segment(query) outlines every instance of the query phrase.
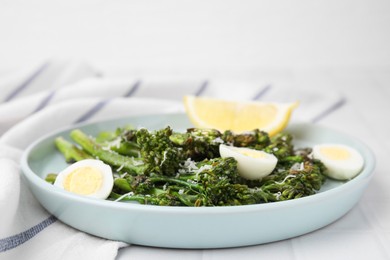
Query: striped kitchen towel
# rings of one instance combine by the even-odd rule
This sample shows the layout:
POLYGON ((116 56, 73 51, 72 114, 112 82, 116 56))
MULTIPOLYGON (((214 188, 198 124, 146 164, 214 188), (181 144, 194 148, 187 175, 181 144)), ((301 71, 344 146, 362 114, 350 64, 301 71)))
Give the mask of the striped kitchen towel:
POLYGON ((1 214, 0 235, 0 259, 115 259, 118 249, 129 245, 116 241, 111 241, 88 235, 63 224, 44 210, 33 196, 19 174, 19 160, 24 149, 33 141, 43 135, 56 129, 73 124, 126 116, 159 113, 184 112, 181 101, 184 95, 208 96, 228 99, 262 101, 300 101, 300 106, 294 114, 293 120, 300 120, 316 122, 327 116, 342 106, 345 101, 341 95, 315 90, 310 91, 296 89, 292 92, 271 82, 240 82, 212 79, 166 78, 143 78, 133 77, 118 79, 106 79, 96 69, 81 63, 51 61, 39 65, 35 69, 2 79, 0 78, 0 151, 0 210, 1 214))

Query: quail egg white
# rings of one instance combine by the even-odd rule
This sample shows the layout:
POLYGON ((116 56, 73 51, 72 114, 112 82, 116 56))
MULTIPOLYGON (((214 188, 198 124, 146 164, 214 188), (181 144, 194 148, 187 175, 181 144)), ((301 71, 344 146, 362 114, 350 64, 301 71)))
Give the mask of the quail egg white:
POLYGON ((358 151, 351 147, 345 145, 337 144, 320 144, 314 146, 312 154, 313 158, 320 160, 326 166, 327 170, 325 173, 330 177, 334 179, 341 180, 348 180, 354 178, 362 170, 364 163, 364 159, 358 151))
POLYGON ((54 185, 67 191, 86 196, 94 198, 102 199, 106 199, 109 195, 113 187, 113 176, 111 167, 99 160, 90 159, 86 159, 77 162, 69 166, 60 172, 55 180, 54 185))
POLYGON ((277 163, 277 158, 272 154, 267 153, 263 151, 246 148, 229 146, 220 144, 219 148, 220 154, 222 158, 231 157, 236 159, 238 163, 238 171, 241 176, 242 177, 249 180, 253 180, 260 179, 270 174, 274 169, 277 163))

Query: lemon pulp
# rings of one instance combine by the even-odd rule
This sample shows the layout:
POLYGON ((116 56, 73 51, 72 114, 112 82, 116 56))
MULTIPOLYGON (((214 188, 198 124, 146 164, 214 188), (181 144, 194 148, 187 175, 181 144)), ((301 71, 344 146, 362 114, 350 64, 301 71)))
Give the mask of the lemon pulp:
POLYGON ((287 125, 291 116, 292 112, 298 104, 298 102, 290 103, 276 103, 233 101, 212 98, 189 96, 184 96, 184 103, 187 115, 191 121, 196 127, 203 128, 213 128, 221 131, 230 130, 237 132, 249 131, 255 129, 259 129, 268 132, 270 136, 271 136, 283 130, 287 125))

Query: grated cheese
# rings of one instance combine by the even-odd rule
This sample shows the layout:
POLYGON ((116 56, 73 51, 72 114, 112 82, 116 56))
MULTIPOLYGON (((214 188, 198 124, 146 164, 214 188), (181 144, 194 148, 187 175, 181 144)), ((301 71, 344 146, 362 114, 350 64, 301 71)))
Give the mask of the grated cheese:
POLYGON ((222 138, 219 137, 215 138, 213 141, 212 139, 212 143, 218 143, 223 144, 224 142, 222 138))
POLYGON ((119 172, 123 169, 124 165, 123 163, 116 171, 119 172))
POLYGON ((274 193, 274 195, 276 198, 276 200, 279 200, 281 195, 282 195, 280 191, 276 193, 274 193))
POLYGON ((303 162, 301 163, 296 163, 291 166, 290 170, 295 171, 301 171, 305 169, 304 167, 304 163, 303 162))
POLYGON ((193 171, 198 170, 198 166, 197 168, 195 161, 191 160, 191 158, 188 158, 182 165, 182 167, 185 169, 181 169, 180 173, 184 173, 182 174, 188 173, 195 172, 193 171))
POLYGON ((126 172, 119 177, 123 178, 127 175, 129 174, 126 172))
POLYGON ((144 164, 142 161, 134 160, 134 158, 130 158, 132 159, 132 164, 135 166, 139 166, 144 164))
POLYGON ((124 194, 115 200, 113 201, 119 201, 128 196, 132 196, 135 194, 133 192, 129 192, 129 193, 124 194))
POLYGON ((283 184, 287 179, 292 178, 296 178, 296 175, 295 175, 289 174, 291 175, 287 175, 281 182, 274 182, 278 184, 283 184))
POLYGON ((198 174, 206 170, 208 170, 212 169, 212 165, 204 165, 199 168, 200 169, 195 170, 195 173, 198 174))
POLYGON ((101 148, 105 150, 110 150, 111 147, 115 147, 119 149, 120 147, 121 142, 121 138, 119 137, 117 137, 117 138, 109 142, 108 141, 104 147, 101 148))
POLYGON ((180 174, 185 174, 186 172, 187 171, 183 169, 179 169, 178 172, 179 175, 177 175, 178 178, 180 174))
MULTIPOLYGON (((167 151, 164 151, 163 155, 163 159, 160 164, 161 167, 166 160, 167 158, 167 151)), ((156 162, 157 164, 157 161, 156 162)))

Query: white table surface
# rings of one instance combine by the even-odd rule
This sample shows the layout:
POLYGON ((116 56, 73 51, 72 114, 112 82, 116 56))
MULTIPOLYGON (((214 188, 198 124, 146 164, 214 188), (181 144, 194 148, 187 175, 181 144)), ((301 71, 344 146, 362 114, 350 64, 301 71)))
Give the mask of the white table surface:
POLYGON ((130 75, 144 77, 151 75, 171 75, 242 80, 259 80, 277 85, 287 85, 293 92, 295 87, 314 89, 319 88, 340 92, 345 98, 344 105, 317 123, 343 131, 362 140, 374 151, 377 161, 375 175, 360 202, 346 215, 334 223, 317 231, 292 239, 261 245, 241 248, 206 250, 187 250, 152 248, 134 245, 120 250, 118 259, 284 259, 288 260, 337 259, 390 259, 390 161, 388 157, 390 150, 390 115, 390 2, 378 0, 346 1, 209 1, 201 3, 189 1, 169 1, 165 2, 141 1, 58 1, 40 0, 36 1, 1 1, 0 13, 0 73, 5 74, 26 63, 53 56, 86 60, 101 69, 105 75, 114 76, 130 75))

